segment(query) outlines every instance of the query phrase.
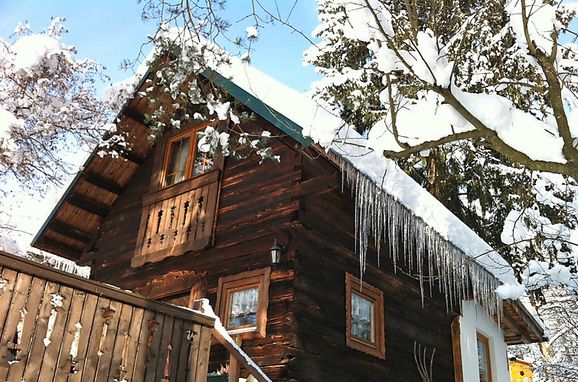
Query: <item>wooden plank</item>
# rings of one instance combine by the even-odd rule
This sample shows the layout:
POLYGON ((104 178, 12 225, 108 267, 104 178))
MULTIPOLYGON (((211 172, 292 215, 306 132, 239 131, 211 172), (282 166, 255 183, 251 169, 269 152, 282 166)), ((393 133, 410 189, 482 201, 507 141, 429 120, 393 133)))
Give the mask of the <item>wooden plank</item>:
POLYGON ((45 352, 45 346, 44 341, 47 331, 49 318, 53 307, 51 306, 52 295, 58 293, 61 286, 53 282, 48 282, 44 290, 36 324, 36 328, 34 337, 28 359, 25 367, 23 380, 30 381, 37 381, 39 375, 45 352))
POLYGON ((196 365, 195 376, 195 382, 206 382, 207 380, 210 353, 211 341, 211 329, 206 327, 201 327, 200 339, 199 344, 199 352, 196 365))
MULTIPOLYGON (((232 353, 231 352, 229 359, 229 369, 228 382, 238 382, 238 381, 240 377, 240 364, 232 353)), ((242 343, 242 338, 240 335, 236 335, 235 338, 235 343, 240 347, 242 343)))
POLYGON ((216 182, 209 186, 208 195, 208 199, 206 202, 206 210, 204 230, 204 235, 209 236, 213 236, 214 234, 216 214, 220 186, 220 182, 216 182))
POLYGON ((76 359, 73 359, 73 372, 69 378, 69 382, 81 382, 84 369, 86 365, 88 354, 87 355, 88 348, 91 338, 91 334, 93 330, 93 323, 95 322, 95 318, 98 313, 96 310, 99 298, 97 296, 90 294, 86 294, 84 303, 80 320, 81 328, 76 359))
MULTIPOLYGON (((214 319, 205 315, 158 301, 152 301, 142 296, 116 288, 110 287, 103 284, 74 275, 37 264, 19 257, 0 251, 0 266, 7 266, 19 271, 34 275, 41 278, 93 294, 99 295, 138 307, 149 309, 212 327, 214 324, 214 319)), ((2 313, 0 310, 0 322, 3 322, 2 313)), ((3 298, 0 294, 0 304, 3 298)))
POLYGON ((219 177, 219 170, 215 170, 205 174, 186 180, 152 193, 148 194, 143 197, 143 205, 150 205, 166 199, 175 197, 177 195, 187 193, 192 190, 194 190, 217 181, 219 177))
POLYGON ((170 356, 172 352, 172 336, 174 320, 171 316, 166 316, 164 320, 161 339, 159 347, 159 355, 157 360, 156 371, 156 375, 153 381, 162 381, 165 375, 165 371, 170 372, 170 356), (168 368, 168 370, 164 370, 168 368))
POLYGON ((152 341, 152 334, 151 330, 156 330, 158 325, 155 320, 153 311, 148 310, 144 312, 143 320, 139 332, 137 349, 134 363, 134 367, 132 371, 133 381, 143 381, 147 365, 148 350, 150 345, 149 341, 152 341))
POLYGON ((11 366, 6 380, 11 381, 22 381, 24 370, 30 353, 32 344, 31 341, 36 330, 37 325, 36 320, 40 305, 41 300, 43 296, 46 285, 46 281, 35 277, 32 282, 25 306, 26 314, 23 324, 22 336, 20 343, 20 351, 18 354, 19 361, 11 366))
MULTIPOLYGON (((108 380, 112 379, 121 380, 126 372, 121 368, 124 368, 125 361, 127 357, 128 342, 130 341, 129 333, 133 309, 129 304, 123 304, 118 325, 116 332, 116 338, 113 346, 111 349, 111 356, 108 375, 108 380)), ((101 375, 100 373, 96 380, 100 380, 101 375)))
POLYGON ((180 354, 182 342, 186 340, 184 330, 184 322, 180 319, 175 319, 173 326, 173 331, 171 335, 171 345, 172 347, 170 361, 168 376, 168 381, 176 381, 177 372, 179 365, 180 354))
POLYGON ((463 382, 463 369, 461 349, 460 328, 460 321, 459 323, 460 316, 455 316, 451 323, 452 344, 453 358, 454 373, 455 377, 455 382, 463 382))
POLYGON ((61 348, 56 367, 54 382, 63 382, 67 380, 72 368, 72 363, 71 348, 74 341, 77 330, 77 326, 80 322, 85 302, 86 293, 78 290, 74 290, 71 300, 65 331, 61 348))
POLYGON ((81 373, 79 372, 76 374, 82 374, 78 381, 92 381, 95 379, 99 360, 99 348, 101 344, 105 322, 104 314, 110 305, 110 300, 106 298, 99 298, 96 307, 93 318, 93 322, 89 337, 89 342, 82 367, 81 373))
POLYGON ((23 273, 19 273, 13 291, 12 299, 9 306, 0 305, 3 309, 8 311, 8 313, 2 331, 0 342, 0 380, 6 380, 10 366, 9 361, 13 361, 13 358, 8 358, 9 354, 13 355, 13 352, 20 348, 20 344, 13 343, 16 335, 17 337, 17 326, 22 317, 20 312, 24 307, 29 291, 31 285, 32 277, 23 273))
POLYGON ((159 358, 161 351, 160 347, 162 336, 162 330, 166 316, 163 314, 155 313, 155 321, 157 322, 157 326, 154 332, 148 341, 149 345, 147 349, 146 365, 146 369, 143 381, 148 382, 155 382, 157 362, 159 358))
POLYGON ((205 225, 207 224, 206 220, 207 211, 207 207, 209 203, 209 186, 206 186, 201 189, 201 194, 202 204, 199 208, 196 227, 195 239, 204 237, 206 236, 205 231, 205 225))
POLYGON ((125 188, 120 185, 113 180, 102 176, 94 172, 84 172, 83 175, 83 179, 87 182, 97 187, 117 195, 121 195, 124 191, 125 188))
POLYGON ((180 231, 182 227, 179 223, 183 213, 182 205, 183 201, 183 194, 176 196, 175 203, 175 209, 174 222, 170 227, 173 232, 170 239, 170 245, 173 246, 180 244, 178 240, 180 231), (176 230, 176 236, 174 233, 176 230))
POLYGON ((144 206, 142 210, 141 218, 139 227, 138 232, 137 242, 135 247, 135 251, 132 260, 134 260, 138 258, 145 253, 146 240, 148 236, 148 230, 151 223, 150 222, 152 217, 149 217, 151 206, 144 206))
POLYGON ((63 342, 63 338, 65 326, 73 293, 73 288, 62 286, 58 294, 62 297, 62 306, 54 308, 57 313, 50 338, 50 342, 47 346, 45 343, 45 353, 41 367, 39 378, 40 381, 52 381, 54 376, 56 365, 63 342))
POLYGON ((170 222, 170 218, 171 208, 174 203, 174 199, 173 198, 163 201, 163 214, 161 223, 159 231, 157 235, 158 245, 157 249, 168 249, 170 236, 167 236, 168 227, 170 222), (163 240, 160 238, 163 237, 163 240))
MULTIPOLYGON (((178 380, 182 380, 183 376, 187 377, 186 381, 191 382, 195 382, 198 367, 197 366, 198 364, 201 346, 201 332, 202 327, 199 325, 193 325, 191 329, 192 336, 192 340, 187 346, 189 349, 188 370, 185 369, 185 373, 183 375, 183 370, 181 368, 177 376, 178 380)), ((183 364, 185 360, 181 356, 186 353, 183 348, 179 362, 179 364, 183 364)))
POLYGON ((196 219, 199 207, 198 200, 201 194, 201 189, 198 188, 187 193, 187 198, 189 202, 188 211, 186 217, 184 221, 183 229, 181 233, 180 243, 186 243, 190 241, 193 241, 196 230, 196 219))
MULTIPOLYGON (((137 357, 137 350, 139 342, 139 334, 143 323, 143 319, 145 312, 142 308, 134 308, 131 318, 130 326, 128 334, 128 344, 126 348, 126 357, 124 358, 119 366, 120 374, 118 380, 122 380, 123 378, 129 381, 133 381, 133 375, 134 367, 137 357)), ((114 363, 112 367, 114 367, 114 363)))
MULTIPOLYGON (((123 343, 132 311, 132 307, 130 305, 121 303, 116 301, 110 301, 109 309, 114 311, 108 325, 106 336, 99 351, 100 354, 98 364, 95 381, 98 382, 104 382, 112 380, 109 375, 113 354, 117 340, 120 336, 120 343, 123 343)), ((120 356, 122 353, 122 344, 119 353, 120 356)))

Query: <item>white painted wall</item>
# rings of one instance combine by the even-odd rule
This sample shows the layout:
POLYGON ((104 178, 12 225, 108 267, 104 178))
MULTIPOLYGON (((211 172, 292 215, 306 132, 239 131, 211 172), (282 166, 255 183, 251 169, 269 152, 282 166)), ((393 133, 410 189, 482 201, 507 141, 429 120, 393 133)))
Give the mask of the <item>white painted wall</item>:
POLYGON ((476 333, 478 332, 488 338, 489 342, 493 382, 510 382, 506 345, 503 333, 500 327, 480 305, 472 301, 462 301, 462 315, 460 318, 460 338, 464 381, 471 382, 479 382, 478 368, 477 341, 476 333))

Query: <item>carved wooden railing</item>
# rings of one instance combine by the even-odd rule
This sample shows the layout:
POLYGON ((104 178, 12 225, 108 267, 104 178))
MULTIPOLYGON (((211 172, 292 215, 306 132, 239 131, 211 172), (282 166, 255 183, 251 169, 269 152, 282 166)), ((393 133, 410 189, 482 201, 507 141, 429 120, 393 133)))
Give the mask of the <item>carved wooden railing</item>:
POLYGON ((194 311, 150 300, 138 295, 38 265, 0 251, 0 381, 18 382, 23 381, 129 381, 173 381, 206 382, 212 330, 214 318, 194 311))
POLYGON ((188 251, 199 250, 209 246, 212 242, 220 189, 220 169, 210 172, 147 195, 143 199, 143 209, 135 254, 131 263, 134 268, 149 262, 159 261, 169 256, 178 256, 188 251))

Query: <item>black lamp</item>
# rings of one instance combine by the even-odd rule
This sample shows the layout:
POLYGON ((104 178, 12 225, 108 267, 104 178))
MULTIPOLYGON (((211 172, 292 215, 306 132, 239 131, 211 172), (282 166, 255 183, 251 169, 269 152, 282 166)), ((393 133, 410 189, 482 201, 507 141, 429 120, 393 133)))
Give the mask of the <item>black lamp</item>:
POLYGON ((285 247, 284 246, 277 243, 277 239, 275 239, 273 245, 270 250, 271 258, 271 263, 274 265, 279 264, 282 252, 284 252, 285 247))

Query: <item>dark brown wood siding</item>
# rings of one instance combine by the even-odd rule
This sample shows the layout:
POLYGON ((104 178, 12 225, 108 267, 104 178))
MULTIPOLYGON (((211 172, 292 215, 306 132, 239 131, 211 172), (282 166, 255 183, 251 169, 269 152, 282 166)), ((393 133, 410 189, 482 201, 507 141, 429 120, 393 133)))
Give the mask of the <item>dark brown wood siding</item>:
MULTIPOLYGON (((184 304, 191 287, 201 279, 211 304, 215 306, 218 281, 220 277, 270 266, 269 249, 275 239, 288 247, 281 264, 271 272, 266 337, 243 340, 243 348, 274 381, 417 381, 419 377, 413 359, 413 345, 416 340, 431 351, 435 347, 434 376, 436 381, 454 381, 450 322, 453 314, 447 314, 441 298, 426 299, 426 306, 422 309, 419 289, 415 281, 394 273, 391 264, 384 259, 380 268, 370 265, 363 279, 384 292, 386 357, 382 360, 346 347, 345 332, 345 272, 359 276, 359 263, 354 252, 353 204, 347 190, 341 193, 341 175, 338 168, 315 152, 301 152, 302 148, 289 138, 271 139, 274 151, 281 156, 281 163, 258 164, 260 159, 255 156, 242 160, 226 159, 224 167, 214 247, 131 269, 130 260, 134 253, 142 206, 142 196, 147 194, 156 170, 155 161, 156 153, 152 153, 104 220, 97 245, 92 277, 128 289, 151 293, 168 301, 184 304)), ((222 346, 213 346, 210 370, 228 362, 228 355, 222 346)), ((246 131, 266 129, 279 134, 272 126, 260 119, 243 127, 246 131)), ((376 263, 374 254, 369 262, 376 263)))
MULTIPOLYGON (((297 222, 299 205, 296 185, 301 178, 300 156, 293 146, 295 142, 289 138, 271 139, 271 144, 275 153, 281 156, 281 163, 259 163, 260 159, 255 155, 243 160, 227 158, 224 165, 222 186, 218 211, 214 247, 134 268, 130 264, 135 248, 141 215, 142 197, 148 193, 151 185, 151 178, 157 170, 155 163, 156 151, 162 150, 158 145, 112 208, 101 227, 94 260, 92 278, 132 290, 139 290, 143 293, 159 288, 151 287, 156 281, 163 283, 166 279, 171 296, 155 292, 165 300, 184 303, 191 287, 203 274, 208 298, 215 308, 218 279, 223 276, 231 275, 245 271, 271 266, 269 250, 275 239, 291 248, 292 228, 297 222)), ((288 353, 293 325, 291 311, 293 272, 291 268, 291 250, 284 255, 284 262, 271 272, 266 339, 243 340, 243 348, 263 369, 275 381, 284 380, 284 366, 290 357, 288 353)), ((213 346, 211 368, 216 368, 228 361, 228 356, 223 347, 213 346)), ((275 134, 282 134, 260 119, 242 126, 248 132, 265 128, 275 134)))
MULTIPOLYGON (((345 272, 359 276, 359 261, 354 251, 354 219, 353 202, 347 189, 342 193, 340 189, 327 192, 308 194, 301 199, 300 220, 302 226, 295 231, 294 248, 297 252, 294 263, 295 271, 293 313, 297 329, 296 357, 290 366, 290 375, 300 381, 420 381, 419 375, 413 359, 414 340, 428 348, 428 355, 435 347, 434 370, 434 381, 454 381, 451 333, 451 321, 453 314, 448 314, 441 297, 427 298, 422 309, 420 289, 416 281, 403 276, 400 272, 394 274, 392 265, 383 254, 378 268, 375 253, 370 251, 368 268, 363 276, 363 280, 384 292, 385 346, 386 350, 385 361, 346 346, 345 325, 345 272)), ((333 182, 339 184, 341 180, 339 169, 324 159, 311 159, 304 157, 303 184, 316 178, 325 179, 334 178, 333 182)))

